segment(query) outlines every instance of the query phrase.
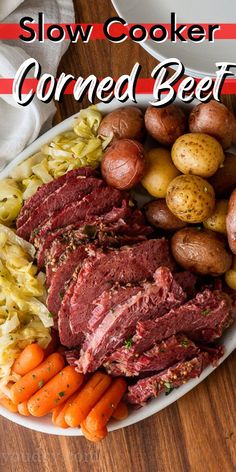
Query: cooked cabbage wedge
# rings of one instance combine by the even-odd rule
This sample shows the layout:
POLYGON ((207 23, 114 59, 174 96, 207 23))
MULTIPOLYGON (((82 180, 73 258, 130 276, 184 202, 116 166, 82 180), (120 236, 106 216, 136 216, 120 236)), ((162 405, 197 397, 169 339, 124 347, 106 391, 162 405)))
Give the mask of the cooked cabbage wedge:
POLYGON ((101 113, 97 110, 96 106, 93 106, 81 111, 75 121, 73 129, 55 137, 52 142, 43 146, 40 152, 31 157, 21 164, 11 173, 11 177, 18 181, 21 185, 23 194, 23 199, 25 200, 34 194, 39 186, 63 175, 67 172, 76 168, 90 165, 96 168, 102 159, 104 150, 110 142, 111 138, 106 138, 98 137, 98 129, 102 119, 101 113))
POLYGON ((10 369, 15 359, 21 350, 27 345, 35 341, 39 343, 42 347, 46 347, 50 341, 50 328, 53 324, 53 320, 44 303, 45 299, 44 274, 37 273, 37 267, 33 264, 34 250, 33 246, 17 236, 9 229, 0 224, 0 393, 3 392, 7 385, 13 378, 11 374, 10 369))
POLYGON ((0 181, 0 223, 10 226, 14 221, 18 215, 21 209, 23 201, 23 197, 22 192, 19 187, 17 183, 12 179, 5 179, 0 181))

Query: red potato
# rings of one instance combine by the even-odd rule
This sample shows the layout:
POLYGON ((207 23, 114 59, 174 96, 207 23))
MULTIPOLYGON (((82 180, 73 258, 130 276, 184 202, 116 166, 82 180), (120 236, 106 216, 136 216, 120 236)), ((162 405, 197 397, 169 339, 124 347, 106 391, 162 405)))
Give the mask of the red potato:
POLYGON ((112 144, 107 150, 101 164, 101 169, 102 175, 107 184, 120 190, 126 190, 130 189, 140 182, 144 174, 145 168, 145 151, 143 146, 137 141, 129 139, 122 139, 112 144))
POLYGON ((153 106, 149 106, 146 111, 145 116, 145 125, 148 132, 156 141, 165 146, 172 146, 178 137, 184 134, 186 129, 186 118, 184 113, 182 109, 175 105, 170 105, 163 108, 158 108, 153 106))
POLYGON ((226 218, 226 227, 227 231, 228 241, 230 248, 234 255, 235 253, 236 255, 236 189, 235 189, 232 194, 229 200, 227 217, 226 218))
POLYGON ((134 139, 138 141, 143 141, 145 134, 144 118, 142 110, 137 107, 133 106, 129 106, 125 107, 122 107, 115 110, 104 117, 99 127, 98 134, 105 137, 113 136, 112 142, 118 139, 134 139))
POLYGON ((236 141, 236 120, 234 116, 228 108, 223 104, 213 100, 208 103, 204 103, 200 104, 193 109, 189 117, 189 128, 192 133, 205 133, 210 135, 219 141, 223 148, 227 149, 233 145, 236 141))

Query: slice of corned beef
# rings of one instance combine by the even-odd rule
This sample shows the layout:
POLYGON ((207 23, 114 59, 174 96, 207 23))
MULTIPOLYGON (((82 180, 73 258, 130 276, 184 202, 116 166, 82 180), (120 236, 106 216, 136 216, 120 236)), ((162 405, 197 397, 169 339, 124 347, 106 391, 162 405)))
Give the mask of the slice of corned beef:
POLYGON ((196 288, 197 281, 198 279, 196 275, 188 271, 184 271, 175 274, 175 279, 183 289, 187 295, 189 299, 194 297, 195 296, 197 291, 196 288))
POLYGON ((125 302, 129 298, 133 296, 139 292, 141 286, 131 285, 132 284, 124 285, 116 284, 109 290, 105 290, 93 303, 94 308, 93 308, 91 317, 88 323, 88 332, 93 332, 99 325, 102 322, 106 315, 110 310, 114 310, 115 307, 125 302))
MULTIPOLYGON (((154 345, 154 347, 139 356, 132 361, 125 363, 123 357, 121 363, 107 361, 104 365, 108 373, 114 376, 118 376, 122 375, 129 376, 136 376, 148 372, 157 372, 165 369, 178 362, 192 358, 195 355, 200 352, 199 347, 192 341, 184 335, 179 334, 169 338, 166 340, 154 345)), ((126 345, 127 353, 130 347, 129 341, 126 341, 126 345)))
POLYGON ((210 364, 217 365, 219 359, 223 356, 224 350, 222 346, 218 346, 210 353, 207 351, 199 352, 193 359, 180 362, 159 373, 143 379, 139 380, 136 384, 129 387, 126 397, 129 404, 142 406, 145 405, 146 401, 152 398, 156 398, 161 392, 170 393, 173 388, 177 388, 184 384, 189 380, 199 377, 204 369, 210 364))
POLYGON ((52 245, 53 241, 59 238, 67 241, 67 234, 71 231, 77 229, 82 229, 86 226, 92 226, 96 223, 101 222, 107 223, 111 222, 111 223, 124 218, 130 215, 130 208, 127 201, 123 200, 121 207, 113 207, 110 211, 99 216, 94 217, 89 216, 87 220, 78 221, 75 223, 48 233, 43 237, 36 236, 34 240, 34 244, 37 249, 38 247, 37 257, 38 267, 41 268, 47 263, 47 258, 48 252, 52 245))
POLYGON ((153 345, 178 333, 183 333, 187 335, 192 339, 202 342, 211 342, 220 337, 224 329, 232 323, 231 302, 230 298, 225 293, 216 291, 211 291, 207 289, 203 293, 199 293, 195 298, 178 308, 171 310, 159 319, 137 323, 136 332, 135 336, 132 338, 131 347, 128 351, 124 346, 111 354, 110 361, 116 361, 120 363, 133 361, 140 354, 150 349, 153 345))
POLYGON ((29 217, 31 212, 42 203, 42 201, 46 198, 52 193, 54 192, 65 183, 77 176, 86 177, 94 177, 98 176, 98 172, 90 166, 73 170, 72 170, 60 177, 51 181, 50 182, 39 187, 35 194, 26 201, 18 217, 16 222, 17 228, 24 224, 29 217))
POLYGON ((91 245, 80 244, 72 251, 68 252, 62 264, 58 267, 56 272, 51 280, 51 284, 48 291, 47 304, 49 311, 55 315, 57 315, 61 305, 67 286, 71 279, 75 270, 79 271, 85 258, 89 256, 89 250, 91 250, 91 245))
POLYGON ((89 194, 94 190, 105 186, 104 181, 95 177, 84 178, 80 176, 72 177, 55 191, 48 196, 33 210, 31 210, 29 217, 17 230, 17 234, 24 239, 29 239, 30 235, 46 221, 50 218, 54 216, 54 214, 70 204, 77 203, 85 196, 89 194))
MULTIPOLYGON (((104 318, 107 312, 116 306, 116 305, 121 304, 128 298, 132 296, 138 292, 139 288, 134 286, 129 287, 118 284, 116 284, 109 290, 104 291, 98 299, 94 300, 93 305, 94 306, 90 320, 89 319, 88 329, 90 332, 97 328, 104 318), (130 295, 127 294, 130 289, 130 295)), ((186 271, 178 274, 174 274, 174 278, 179 285, 181 286, 183 290, 189 298, 190 293, 194 290, 196 280, 196 276, 186 271)))
POLYGON ((81 334, 76 334, 72 333, 69 322, 69 318, 70 304, 71 298, 76 280, 72 279, 62 301, 59 313, 58 314, 58 327, 61 344, 69 348, 80 346, 83 338, 81 334))
MULTIPOLYGON (((77 202, 76 201, 66 206, 61 210, 55 212, 53 216, 48 219, 46 223, 41 226, 38 233, 38 238, 42 238, 48 233, 54 230, 64 227, 82 220, 85 220, 93 216, 99 216, 106 213, 111 210, 114 206, 118 206, 122 204, 122 200, 126 198, 125 194, 111 187, 103 187, 101 188, 97 188, 81 200, 77 202)), ((31 243, 36 235, 32 234, 31 243)))
POLYGON ((49 286, 54 275, 57 269, 67 256, 68 252, 75 250, 77 245, 79 245, 83 242, 95 241, 97 245, 104 248, 109 247, 119 247, 126 244, 131 245, 146 240, 146 234, 149 235, 151 228, 134 222, 134 218, 127 218, 126 221, 121 218, 115 222, 104 222, 100 220, 92 222, 94 224, 88 224, 78 229, 74 229, 67 231, 65 227, 65 232, 52 242, 52 244, 47 253, 46 272, 47 287, 49 286), (132 226, 128 223, 132 221, 132 226))
POLYGON ((96 256, 85 262, 79 274, 71 301, 70 320, 72 331, 86 333, 89 320, 91 316, 93 301, 99 297, 105 290, 109 290, 115 283, 119 283, 123 285, 130 283, 134 284, 146 279, 152 280, 153 274, 157 268, 163 265, 171 269, 175 266, 169 252, 168 242, 163 239, 158 239, 154 240, 148 240, 131 247, 124 247, 119 250, 108 250, 104 252, 98 250, 96 256))
POLYGON ((91 334, 87 338, 81 349, 81 355, 78 361, 78 370, 85 373, 92 372, 102 365, 107 356, 120 346, 134 334, 137 322, 143 320, 152 319, 165 313, 172 307, 179 306, 185 299, 184 293, 180 286, 176 283, 169 269, 165 267, 161 267, 153 274, 154 282, 145 282, 139 285, 139 289, 137 293, 131 297, 129 287, 126 301, 108 312, 103 320, 96 330, 91 334))
POLYGON ((177 388, 184 384, 189 380, 200 376, 202 372, 209 364, 217 362, 223 354, 223 348, 220 346, 214 349, 214 353, 204 352, 200 353, 191 360, 183 361, 173 366, 168 369, 157 374, 140 380, 134 385, 129 387, 126 398, 129 403, 135 405, 143 406, 148 399, 157 397, 162 392, 170 393, 173 388, 177 388))

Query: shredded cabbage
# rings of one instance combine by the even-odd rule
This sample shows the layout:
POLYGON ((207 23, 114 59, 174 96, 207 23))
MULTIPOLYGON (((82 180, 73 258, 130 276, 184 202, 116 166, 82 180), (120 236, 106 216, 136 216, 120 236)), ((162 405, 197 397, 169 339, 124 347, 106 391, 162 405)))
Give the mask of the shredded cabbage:
POLYGON ((67 172, 76 168, 90 165, 96 168, 102 160, 104 150, 108 145, 113 137, 105 138, 98 136, 98 131, 102 116, 95 106, 90 107, 81 111, 75 121, 73 130, 64 133, 55 137, 51 143, 43 145, 41 151, 28 159, 17 167, 11 174, 12 177, 22 184, 23 198, 25 200, 35 193, 39 186, 63 175, 67 172))
POLYGON ((22 207, 23 199, 22 193, 19 187, 15 181, 11 179, 5 179, 0 182, 0 223, 4 223, 6 225, 11 225, 18 215, 22 207))
POLYGON ((37 341, 42 347, 46 347, 50 341, 50 327, 53 326, 53 320, 49 312, 44 303, 45 295, 45 278, 44 274, 38 273, 36 265, 33 264, 34 248, 28 243, 17 237, 13 231, 0 225, 0 392, 6 391, 6 385, 13 379, 10 370, 12 365, 20 350, 32 342, 37 341))

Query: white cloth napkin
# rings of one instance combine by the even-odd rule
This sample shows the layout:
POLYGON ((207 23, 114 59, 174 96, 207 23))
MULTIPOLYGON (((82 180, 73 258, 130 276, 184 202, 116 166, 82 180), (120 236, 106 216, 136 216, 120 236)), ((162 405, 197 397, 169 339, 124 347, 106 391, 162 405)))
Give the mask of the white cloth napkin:
MULTIPOLYGON (((52 117, 55 112, 55 106, 53 103, 45 104, 41 102, 35 97, 33 101, 28 106, 24 107, 18 106, 11 95, 0 95, 0 170, 29 144, 35 140, 41 131, 45 131, 51 124, 52 117)), ((61 58, 70 43, 67 40, 59 43, 53 43, 47 40, 43 43, 35 42, 29 44, 19 41, 0 41, 0 77, 7 78, 13 78, 18 68, 27 58, 32 57, 38 60, 42 67, 42 71, 56 76, 57 69, 61 58)), ((18 23, 21 18, 25 16, 32 16, 37 22, 37 14, 42 10, 45 14, 45 23, 74 23, 74 12, 72 0, 0 0, 0 22, 4 17, 4 23, 18 23)))

